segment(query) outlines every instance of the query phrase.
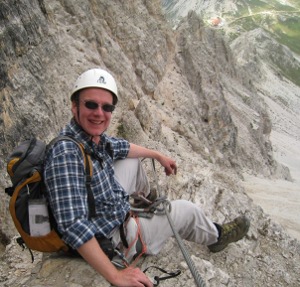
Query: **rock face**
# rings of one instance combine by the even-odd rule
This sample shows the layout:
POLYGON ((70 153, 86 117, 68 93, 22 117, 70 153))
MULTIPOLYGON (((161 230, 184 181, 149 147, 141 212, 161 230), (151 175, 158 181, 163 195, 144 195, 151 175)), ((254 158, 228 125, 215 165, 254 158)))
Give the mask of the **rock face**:
MULTIPOLYGON (((291 238, 249 199, 241 186, 242 172, 246 170, 254 174, 290 179, 289 171, 274 160, 270 141, 271 123, 265 104, 253 82, 256 76, 241 67, 228 45, 219 32, 206 27, 196 14, 190 12, 174 31, 168 25, 162 14, 159 1, 75 1, 71 0, 35 1, 23 0, 12 4, 7 0, 2 0, 0 4, 1 21, 0 104, 0 169, 0 183, 2 191, 10 183, 5 171, 5 159, 20 140, 33 136, 50 141, 70 118, 70 91, 75 80, 80 73, 91 67, 100 66, 109 70, 117 80, 121 97, 109 133, 124 137, 133 142, 161 150, 176 159, 179 169, 177 177, 165 178, 162 170, 158 169, 159 181, 163 190, 167 192, 170 199, 181 198, 193 201, 200 205, 213 220, 221 223, 245 212, 251 219, 251 227, 246 239, 218 254, 210 254, 205 247, 187 242, 188 248, 201 274, 210 286, 299 286, 299 243, 291 238)), ((37 254, 35 264, 31 265, 29 252, 22 252, 13 239, 7 246, 2 258, 0 282, 5 286, 110 286, 82 260, 37 254)), ((193 286, 194 282, 175 241, 171 239, 160 255, 143 259, 139 264, 144 267, 154 264, 170 270, 180 268, 183 274, 179 277, 161 284, 161 286, 193 286)), ((1 237, 5 242, 15 234, 7 207, 9 198, 0 192, 0 203, 1 237)))

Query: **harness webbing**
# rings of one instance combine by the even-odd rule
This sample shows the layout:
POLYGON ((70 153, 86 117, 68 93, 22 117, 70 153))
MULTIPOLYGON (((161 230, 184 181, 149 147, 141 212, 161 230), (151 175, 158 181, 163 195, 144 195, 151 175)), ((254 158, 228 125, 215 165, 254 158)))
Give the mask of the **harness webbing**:
POLYGON ((179 270, 174 271, 176 272, 168 271, 167 271, 163 269, 156 266, 150 266, 143 270, 144 274, 145 273, 151 268, 157 269, 157 270, 162 271, 160 272, 167 275, 163 276, 154 276, 153 280, 154 280, 153 284, 154 286, 158 286, 160 282, 161 281, 169 279, 176 277, 181 274, 181 271, 179 270))
MULTIPOLYGON (((205 287, 206 285, 200 274, 196 268, 196 267, 189 254, 180 236, 174 226, 174 224, 170 216, 166 202, 162 202, 165 210, 165 215, 166 213, 171 228, 182 253, 191 272, 194 278, 197 287, 205 287)), ((152 165, 154 176, 155 181, 157 188, 158 195, 161 196, 160 185, 159 187, 155 166, 155 162, 153 158, 152 160, 152 165)))

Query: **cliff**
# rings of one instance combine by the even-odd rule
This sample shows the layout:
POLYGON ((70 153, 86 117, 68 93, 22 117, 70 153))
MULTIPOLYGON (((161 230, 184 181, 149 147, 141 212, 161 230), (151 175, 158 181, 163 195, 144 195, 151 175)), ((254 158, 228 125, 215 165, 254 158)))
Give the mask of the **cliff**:
MULTIPOLYGON (((10 184, 5 169, 5 159, 20 140, 33 136, 50 141, 70 118, 70 91, 75 80, 80 73, 88 68, 100 66, 109 70, 117 79, 121 99, 114 114, 113 125, 108 132, 146 146, 159 149, 176 159, 179 169, 177 177, 167 178, 158 168, 159 182, 170 198, 184 198, 198 203, 214 221, 223 222, 231 219, 241 213, 247 214, 251 219, 251 227, 246 239, 232 246, 219 254, 210 254, 205 247, 187 243, 188 248, 202 276, 210 286, 297 286, 299 282, 299 242, 288 236, 282 228, 271 220, 245 193, 241 184, 243 171, 278 178, 291 179, 288 169, 274 161, 270 139, 271 123, 269 114, 254 82, 256 76, 240 66, 230 47, 219 32, 205 26, 195 13, 190 13, 173 31, 163 16, 159 1, 89 1, 84 2, 67 0, 39 1, 22 0, 12 4, 7 0, 2 0, 0 4, 1 21, 0 140, 0 184, 3 191, 0 195, 1 234, 3 239, 11 239, 15 233, 7 210, 8 198, 4 193, 4 188, 10 184)), ((7 286, 110 286, 82 260, 37 254, 35 263, 31 265, 29 253, 20 249, 12 239, 2 257, 0 282, 7 286)), ((181 268, 183 275, 160 286, 193 286, 193 280, 174 240, 170 240, 160 255, 143 259, 139 264, 144 267, 154 264, 169 269, 181 268)))

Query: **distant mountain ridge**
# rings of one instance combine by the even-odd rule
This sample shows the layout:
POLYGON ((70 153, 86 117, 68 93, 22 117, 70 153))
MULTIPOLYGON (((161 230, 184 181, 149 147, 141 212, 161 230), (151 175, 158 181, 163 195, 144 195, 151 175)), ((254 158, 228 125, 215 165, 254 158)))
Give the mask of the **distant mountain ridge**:
POLYGON ((292 141, 300 139, 300 23, 300 2, 294 0, 288 1, 274 0, 266 1, 262 0, 246 1, 234 0, 217 1, 193 0, 189 1, 179 0, 175 1, 163 0, 161 2, 165 13, 170 22, 176 27, 184 16, 191 10, 195 11, 203 20, 205 25, 213 27, 226 36, 239 69, 249 74, 262 99, 268 104, 268 110, 271 118, 273 131, 271 138, 275 150, 281 150, 278 137, 281 133, 288 134, 292 141), (214 26, 210 20, 219 16, 222 20, 222 26, 214 26))
POLYGON ((300 54, 300 1, 290 1, 270 0, 266 1, 260 0, 251 1, 233 0, 218 1, 192 0, 188 1, 182 0, 162 0, 161 2, 168 19, 174 23, 178 23, 182 17, 185 17, 190 10, 195 11, 202 19, 208 23, 211 18, 216 17, 222 17, 224 20, 224 31, 232 38, 238 37, 241 33, 255 29, 260 27, 269 32, 281 43, 287 46, 293 51, 300 54))

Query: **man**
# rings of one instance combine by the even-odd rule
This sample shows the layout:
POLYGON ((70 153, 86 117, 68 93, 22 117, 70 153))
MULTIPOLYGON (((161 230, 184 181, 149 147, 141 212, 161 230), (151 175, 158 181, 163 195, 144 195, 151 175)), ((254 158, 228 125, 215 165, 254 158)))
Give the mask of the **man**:
MULTIPOLYGON (((118 92, 114 78, 106 71, 98 68, 86 71, 78 78, 71 96, 73 119, 59 134, 69 136, 82 143, 87 151, 92 155, 93 171, 91 186, 95 202, 96 216, 90 219, 87 197, 85 170, 82 153, 74 142, 66 140, 57 142, 48 152, 46 161, 44 174, 49 202, 63 240, 80 254, 90 265, 110 282, 116 286, 152 286, 151 282, 140 269, 131 267, 119 270, 113 265, 98 243, 98 238, 109 238, 115 247, 123 244, 121 233, 125 234, 127 242, 131 247, 123 246, 129 261, 140 253, 156 254, 160 251, 167 239, 173 235, 166 216, 154 215, 151 219, 143 218, 134 219, 128 215, 130 210, 129 195, 135 193, 141 193, 148 197, 150 191, 149 184, 138 158, 151 158, 157 160, 165 169, 166 176, 176 174, 177 168, 175 161, 159 152, 130 143, 126 140, 106 136, 105 131, 109 126, 114 108, 118 101, 118 92), (138 249, 137 241, 133 240, 140 231, 139 242, 143 244, 142 250, 138 249)), ((239 240, 247 233, 249 226, 249 220, 243 216, 239 217, 232 222, 222 225, 216 224, 206 217, 201 209, 191 202, 183 200, 171 201, 171 216, 179 233, 184 239, 207 245, 212 252, 218 252, 225 248, 229 243, 239 240)))

